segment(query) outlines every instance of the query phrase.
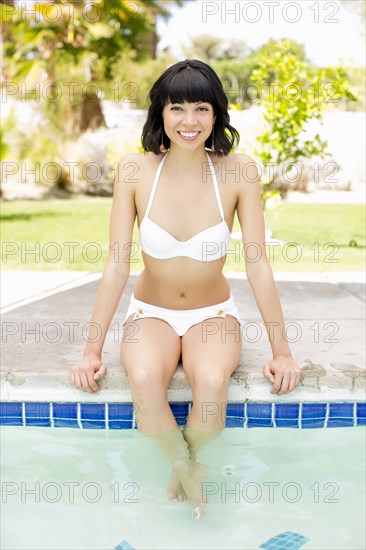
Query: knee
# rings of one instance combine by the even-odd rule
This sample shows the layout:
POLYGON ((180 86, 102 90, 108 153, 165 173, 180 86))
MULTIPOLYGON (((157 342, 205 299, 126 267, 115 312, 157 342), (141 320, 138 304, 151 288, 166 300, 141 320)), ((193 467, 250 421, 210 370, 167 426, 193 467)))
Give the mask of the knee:
POLYGON ((214 370, 211 365, 211 367, 207 369, 198 368, 195 374, 192 378, 192 387, 193 391, 203 392, 205 393, 216 394, 220 393, 224 390, 226 391, 230 381, 230 375, 223 369, 215 368, 214 370))
POLYGON ((163 378, 160 373, 150 366, 146 364, 147 365, 134 365, 128 372, 128 377, 130 385, 135 389, 140 390, 145 390, 150 392, 159 388, 163 388, 163 378))

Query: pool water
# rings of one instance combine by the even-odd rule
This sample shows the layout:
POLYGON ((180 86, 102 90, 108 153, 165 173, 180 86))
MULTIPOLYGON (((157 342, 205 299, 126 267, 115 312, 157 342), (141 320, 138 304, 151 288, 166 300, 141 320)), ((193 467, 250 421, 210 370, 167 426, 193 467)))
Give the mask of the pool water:
POLYGON ((285 532, 292 532, 304 537, 298 545, 294 543, 285 548, 360 550, 365 548, 365 427, 300 430, 296 429, 234 428, 227 429, 200 452, 198 459, 210 467, 204 486, 204 493, 207 497, 206 518, 202 521, 193 520, 187 503, 171 503, 166 496, 166 487, 170 474, 170 465, 151 441, 134 430, 89 430, 7 426, 1 428, 1 487, 2 491, 1 520, 1 549, 63 549, 114 549, 124 540, 134 549, 241 549, 250 550, 259 548, 270 539, 285 532))

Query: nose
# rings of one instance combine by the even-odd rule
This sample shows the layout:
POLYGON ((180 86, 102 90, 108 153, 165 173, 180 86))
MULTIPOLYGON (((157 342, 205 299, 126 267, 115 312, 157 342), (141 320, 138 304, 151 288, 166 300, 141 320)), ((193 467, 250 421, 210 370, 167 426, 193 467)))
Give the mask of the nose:
POLYGON ((191 127, 195 125, 196 121, 196 113, 193 111, 188 111, 184 113, 184 121, 183 119, 184 124, 188 127, 191 127))

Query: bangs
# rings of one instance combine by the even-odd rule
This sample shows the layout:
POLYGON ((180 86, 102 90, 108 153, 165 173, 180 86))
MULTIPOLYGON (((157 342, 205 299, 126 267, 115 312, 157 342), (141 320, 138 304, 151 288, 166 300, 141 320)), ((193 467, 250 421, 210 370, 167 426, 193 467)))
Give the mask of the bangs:
POLYGON ((174 75, 172 77, 165 85, 164 90, 161 96, 161 103, 162 107, 169 103, 182 103, 186 102, 190 103, 201 102, 207 102, 213 105, 217 102, 213 88, 209 80, 198 70, 186 70, 181 71, 174 75))
POLYGON ((149 93, 150 104, 146 121, 141 136, 144 152, 152 152, 156 155, 161 154, 162 148, 169 149, 171 144, 170 139, 164 129, 163 111, 169 102, 180 104, 206 102, 212 106, 215 117, 214 127, 205 142, 205 147, 215 151, 218 156, 228 155, 233 147, 238 145, 240 137, 239 133, 230 123, 228 108, 229 103, 221 82, 218 76, 210 66, 200 60, 192 59, 186 59, 170 66, 154 83, 149 93))

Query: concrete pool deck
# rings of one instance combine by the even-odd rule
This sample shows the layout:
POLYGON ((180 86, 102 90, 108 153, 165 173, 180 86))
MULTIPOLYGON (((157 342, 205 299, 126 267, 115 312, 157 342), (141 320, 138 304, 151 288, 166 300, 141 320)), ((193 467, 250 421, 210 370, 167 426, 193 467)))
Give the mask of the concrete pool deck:
MULTIPOLYGON (((364 325, 365 317, 365 275, 359 272, 293 273, 274 273, 284 313, 289 341, 295 361, 302 370, 301 385, 289 394, 279 396, 270 393, 271 385, 263 376, 262 367, 272 356, 266 331, 248 281, 243 273, 239 274, 224 272, 245 326, 242 331, 243 347, 239 366, 233 374, 229 390, 229 401, 267 401, 276 402, 321 401, 364 401, 366 396, 365 343, 364 325)), ((101 390, 96 394, 85 393, 71 386, 69 376, 70 367, 80 359, 101 274, 84 272, 34 272, 2 272, 2 345, 1 398, 5 401, 26 401, 131 402, 131 397, 127 375, 119 361, 119 348, 123 332, 121 324, 138 274, 131 273, 105 342, 103 358, 109 373, 100 383, 101 390)), ((190 401, 192 397, 188 382, 180 364, 172 379, 168 392, 169 401, 190 401)))

